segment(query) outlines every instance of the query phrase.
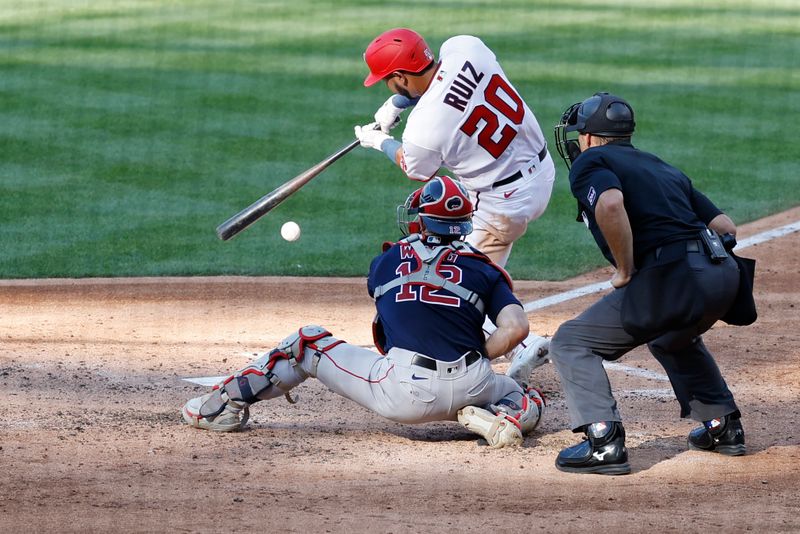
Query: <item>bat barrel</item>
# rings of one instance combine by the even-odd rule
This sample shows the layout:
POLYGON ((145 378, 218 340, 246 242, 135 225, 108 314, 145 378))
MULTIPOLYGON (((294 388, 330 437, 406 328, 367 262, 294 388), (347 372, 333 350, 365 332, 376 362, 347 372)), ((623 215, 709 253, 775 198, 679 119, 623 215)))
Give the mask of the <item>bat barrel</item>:
POLYGON ((359 141, 355 140, 304 172, 283 184, 219 225, 216 230, 217 236, 223 240, 228 240, 249 226, 258 219, 270 211, 337 160, 359 145, 359 141))
POLYGON ((230 218, 218 226, 216 230, 217 236, 222 240, 227 240, 234 236, 250 225, 280 202, 281 199, 273 199, 277 201, 271 206, 261 202, 267 197, 263 197, 262 199, 230 218))

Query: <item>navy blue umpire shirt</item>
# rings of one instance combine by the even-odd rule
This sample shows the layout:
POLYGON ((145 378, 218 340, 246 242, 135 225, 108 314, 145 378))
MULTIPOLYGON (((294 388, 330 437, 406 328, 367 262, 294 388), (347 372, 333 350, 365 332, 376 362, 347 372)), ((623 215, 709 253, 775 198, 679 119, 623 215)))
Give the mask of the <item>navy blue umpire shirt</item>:
POLYGON ((636 149, 629 141, 614 141, 606 145, 593 147, 581 153, 572 165, 569 176, 572 193, 578 201, 579 217, 587 225, 604 256, 614 265, 614 260, 606 241, 597 224, 595 217, 596 202, 600 195, 608 189, 618 189, 623 193, 624 203, 632 229, 634 255, 637 265, 643 256, 656 248, 673 242, 696 238, 711 220, 722 212, 705 196, 693 187, 691 181, 684 173, 650 153, 636 149))
MULTIPOLYGON (((385 351, 397 347, 417 352, 442 361, 456 361, 469 350, 478 350, 484 353, 485 337, 482 328, 484 316, 476 307, 445 290, 417 284, 405 284, 391 290, 377 299, 376 306, 386 337, 385 351)), ((504 307, 510 304, 521 304, 512 292, 511 283, 504 271, 475 249, 470 247, 469 252, 451 253, 444 257, 437 271, 448 280, 479 294, 485 305, 485 312, 493 322, 504 307)), ((400 241, 372 261, 368 277, 368 292, 373 297, 375 288, 421 268, 421 263, 409 244, 400 241)))

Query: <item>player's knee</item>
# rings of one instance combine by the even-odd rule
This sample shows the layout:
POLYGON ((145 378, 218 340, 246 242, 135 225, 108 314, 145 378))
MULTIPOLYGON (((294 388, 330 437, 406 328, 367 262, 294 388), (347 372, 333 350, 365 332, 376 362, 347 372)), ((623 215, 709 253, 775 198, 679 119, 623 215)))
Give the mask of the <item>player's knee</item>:
POLYGON ((304 351, 307 345, 314 344, 328 338, 332 337, 329 331, 322 327, 317 325, 307 325, 300 328, 298 331, 291 334, 285 338, 277 345, 276 350, 286 355, 287 359, 295 359, 299 361, 303 359, 304 355, 304 351))
POLYGON ((334 337, 326 328, 316 325, 307 325, 302 327, 296 332, 285 338, 275 350, 289 360, 293 367, 300 369, 303 362, 302 368, 309 376, 316 377, 316 371, 321 355, 342 342, 334 337), (305 361, 307 354, 311 361, 305 361))
POLYGON ((696 350, 697 345, 701 342, 701 336, 696 336, 692 337, 686 336, 663 336, 647 344, 648 347, 652 354, 659 356, 663 354, 693 354, 696 350))

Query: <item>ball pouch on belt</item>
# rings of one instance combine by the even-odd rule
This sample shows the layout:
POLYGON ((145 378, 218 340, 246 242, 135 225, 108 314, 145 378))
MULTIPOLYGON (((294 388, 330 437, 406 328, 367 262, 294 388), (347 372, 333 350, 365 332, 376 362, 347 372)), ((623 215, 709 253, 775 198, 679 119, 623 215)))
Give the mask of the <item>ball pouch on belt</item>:
POLYGON ((719 235, 713 230, 707 228, 699 233, 700 240, 702 241, 711 261, 714 263, 720 263, 729 257, 729 255, 726 250, 719 235))

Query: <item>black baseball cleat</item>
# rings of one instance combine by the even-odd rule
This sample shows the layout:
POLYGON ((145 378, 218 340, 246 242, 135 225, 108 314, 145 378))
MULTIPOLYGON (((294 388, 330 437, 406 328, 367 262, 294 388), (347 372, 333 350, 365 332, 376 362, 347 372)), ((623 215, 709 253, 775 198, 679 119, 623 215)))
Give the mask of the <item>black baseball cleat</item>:
POLYGON ((587 437, 580 443, 562 450, 556 460, 556 466, 560 471, 575 473, 587 473, 611 475, 623 475, 631 472, 625 445, 625 432, 621 422, 599 422, 588 426, 586 430, 587 437))
POLYGON ((689 449, 713 452, 731 456, 738 456, 746 454, 745 438, 743 428, 739 418, 733 418, 729 415, 705 422, 699 427, 690 432, 687 440, 689 449))

